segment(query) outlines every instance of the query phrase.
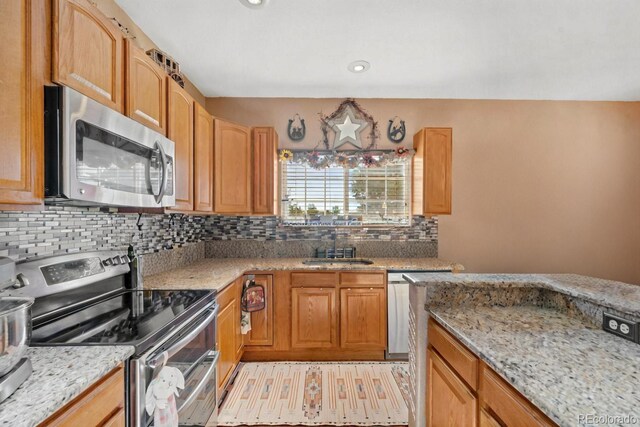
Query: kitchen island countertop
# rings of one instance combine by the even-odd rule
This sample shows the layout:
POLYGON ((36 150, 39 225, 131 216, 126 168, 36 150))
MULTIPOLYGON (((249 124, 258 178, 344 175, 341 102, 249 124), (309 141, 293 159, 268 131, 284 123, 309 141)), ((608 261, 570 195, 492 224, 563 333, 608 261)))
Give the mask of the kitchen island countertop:
POLYGON ((640 345, 603 331, 601 325, 603 311, 610 311, 636 321, 640 313, 640 286, 577 275, 499 274, 406 274, 406 278, 415 286, 426 288, 425 311, 550 418, 561 426, 590 426, 598 424, 591 417, 621 417, 607 419, 606 425, 619 426, 637 425, 640 421, 640 345))
POLYGON ((25 427, 36 426, 53 414, 133 354, 134 348, 130 346, 95 346, 91 347, 71 346, 61 346, 59 347, 32 347, 27 350, 27 355, 30 359, 33 367, 33 372, 14 394, 0 404, 0 426, 25 427))
POLYGON ((162 273, 144 277, 144 289, 203 289, 220 290, 225 287, 246 272, 290 270, 303 270, 316 271, 339 270, 369 271, 378 270, 386 271, 391 270, 413 270, 434 271, 451 270, 457 272, 465 269, 459 264, 436 258, 370 258, 374 263, 370 265, 344 265, 340 264, 306 265, 302 263, 306 258, 257 258, 253 259, 239 258, 206 258, 183 267, 162 273))

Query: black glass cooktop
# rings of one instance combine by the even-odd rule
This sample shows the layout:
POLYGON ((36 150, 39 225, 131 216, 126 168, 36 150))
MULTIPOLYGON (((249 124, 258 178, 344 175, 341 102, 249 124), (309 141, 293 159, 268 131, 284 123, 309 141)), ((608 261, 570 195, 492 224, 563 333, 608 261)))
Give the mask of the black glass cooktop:
POLYGON ((175 328, 211 303, 215 298, 215 292, 198 290, 127 290, 88 306, 69 310, 57 317, 44 320, 34 319, 31 342, 32 345, 48 346, 56 345, 135 345, 137 354, 151 347, 157 339, 175 328))

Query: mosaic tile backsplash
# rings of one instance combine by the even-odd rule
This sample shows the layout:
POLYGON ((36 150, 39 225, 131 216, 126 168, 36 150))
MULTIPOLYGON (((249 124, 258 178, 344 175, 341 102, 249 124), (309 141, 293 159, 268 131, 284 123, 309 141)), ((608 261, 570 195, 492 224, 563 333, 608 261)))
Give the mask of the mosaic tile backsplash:
MULTIPOLYGON (((0 212, 0 256, 8 256, 17 260, 37 256, 76 252, 87 250, 125 249, 132 244, 137 254, 145 254, 208 240, 257 240, 261 241, 332 240, 334 236, 334 228, 280 226, 276 216, 263 217, 227 216, 197 216, 177 214, 149 214, 121 213, 114 209, 87 208, 48 206, 43 211, 27 212, 0 212)), ((437 218, 414 217, 412 227, 337 228, 337 238, 343 240, 379 240, 431 242, 437 245, 437 218)))
POLYGON ((337 232, 337 239, 362 240, 377 240, 422 241, 437 242, 438 236, 438 226, 437 217, 414 216, 410 227, 364 227, 342 228, 311 226, 281 226, 276 216, 259 217, 241 216, 219 216, 215 215, 208 218, 207 225, 212 240, 234 240, 253 239, 266 241, 271 240, 332 240, 337 232))
POLYGON ((206 218, 202 216, 170 215, 142 215, 138 226, 138 214, 120 214, 116 210, 102 211, 98 208, 47 207, 46 210, 34 212, 0 212, 0 256, 8 256, 17 260, 37 256, 76 252, 90 250, 125 249, 131 244, 138 254, 154 252, 188 243, 203 241, 206 233, 204 225, 206 218))

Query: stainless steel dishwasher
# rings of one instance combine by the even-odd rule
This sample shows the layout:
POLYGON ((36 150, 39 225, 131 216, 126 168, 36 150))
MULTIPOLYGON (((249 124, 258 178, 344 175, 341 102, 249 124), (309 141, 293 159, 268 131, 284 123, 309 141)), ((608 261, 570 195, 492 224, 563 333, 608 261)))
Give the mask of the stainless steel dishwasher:
POLYGON ((409 283, 401 276, 408 273, 432 273, 449 272, 452 270, 423 271, 425 270, 388 270, 387 283, 388 287, 387 294, 388 307, 387 308, 387 335, 388 346, 385 355, 386 359, 407 360, 409 348, 408 340, 409 330, 409 283))

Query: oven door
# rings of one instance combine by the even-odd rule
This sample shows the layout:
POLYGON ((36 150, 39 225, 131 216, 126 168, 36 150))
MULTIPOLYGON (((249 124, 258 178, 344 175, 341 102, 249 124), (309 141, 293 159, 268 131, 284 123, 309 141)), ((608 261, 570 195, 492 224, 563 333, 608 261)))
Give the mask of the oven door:
POLYGON ((166 207, 175 205, 174 162, 175 150, 174 143, 161 134, 69 88, 62 89, 62 175, 63 195, 73 201, 85 202, 89 204, 134 207, 166 207))
POLYGON ((159 402, 150 394, 154 392, 152 381, 157 378, 164 367, 177 368, 184 378, 184 388, 177 390, 178 394, 174 400, 180 426, 217 426, 217 385, 216 376, 218 353, 215 349, 216 321, 218 306, 214 303, 191 318, 183 327, 173 333, 164 341, 139 358, 130 360, 129 369, 128 412, 129 426, 145 427, 154 425, 154 415, 149 413, 147 409, 148 404, 154 405, 159 402))

